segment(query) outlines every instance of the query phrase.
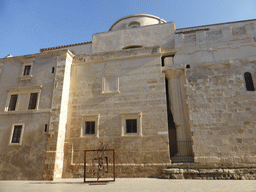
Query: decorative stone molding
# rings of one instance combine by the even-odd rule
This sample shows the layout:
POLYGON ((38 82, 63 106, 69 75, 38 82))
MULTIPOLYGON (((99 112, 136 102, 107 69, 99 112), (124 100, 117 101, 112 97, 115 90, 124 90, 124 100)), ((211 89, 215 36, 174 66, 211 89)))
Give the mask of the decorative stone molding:
POLYGON ((248 62, 252 63, 256 63, 256 56, 250 56, 252 57, 248 57, 247 60, 248 62))
POLYGON ((122 113, 121 116, 122 133, 122 136, 142 136, 142 112, 136 112, 138 113, 134 112, 136 113, 122 113), (126 133, 126 120, 128 119, 136 119, 137 121, 137 133, 126 133))
POLYGON ((8 113, 8 114, 12 113, 21 112, 21 113, 29 111, 37 111, 39 109, 39 105, 40 97, 41 93, 42 85, 41 86, 23 87, 16 87, 7 89, 7 98, 5 106, 4 113, 8 113), (28 110, 27 106, 29 105, 29 100, 31 92, 32 93, 36 93, 38 94, 36 104, 36 108, 34 109, 30 109, 28 110), (18 97, 15 109, 14 111, 8 111, 11 95, 16 94, 18 95, 18 97))
POLYGON ((216 60, 208 62, 204 62, 200 65, 202 65, 202 67, 207 68, 213 68, 211 69, 217 68, 221 68, 226 66, 227 65, 233 64, 235 62, 231 59, 226 59, 224 60, 216 60))
POLYGON ((32 78, 34 76, 32 75, 27 75, 25 76, 21 76, 19 77, 21 81, 22 80, 28 80, 32 78))
POLYGON ((0 115, 10 115, 8 114, 16 115, 27 114, 31 114, 46 113, 50 113, 50 109, 40 109, 36 110, 26 110, 12 111, 8 111, 0 112, 0 115))
POLYGON ((42 89, 42 85, 38 86, 26 87, 16 87, 7 89, 8 92, 13 92, 27 90, 35 89, 39 90, 37 89, 42 89))
POLYGON ((24 63, 33 63, 35 60, 35 58, 29 58, 27 59, 22 59, 21 62, 24 63))
POLYGON ((143 47, 145 48, 126 50, 128 49, 117 51, 113 51, 109 52, 92 54, 83 56, 75 56, 72 65, 81 65, 85 64, 98 63, 114 61, 125 60, 135 59, 149 57, 162 56, 161 52, 161 48, 157 46, 153 46, 155 47, 143 47))
POLYGON ((164 72, 167 78, 168 79, 179 76, 180 75, 184 72, 184 69, 180 68, 175 68, 168 66, 164 66, 166 67, 162 67, 162 72, 164 72))
POLYGON ((97 115, 82 115, 81 131, 81 138, 95 138, 93 137, 99 138, 99 126, 100 114, 95 114, 97 115), (89 135, 84 134, 85 132, 85 121, 94 121, 95 123, 95 134, 87 134, 89 135))

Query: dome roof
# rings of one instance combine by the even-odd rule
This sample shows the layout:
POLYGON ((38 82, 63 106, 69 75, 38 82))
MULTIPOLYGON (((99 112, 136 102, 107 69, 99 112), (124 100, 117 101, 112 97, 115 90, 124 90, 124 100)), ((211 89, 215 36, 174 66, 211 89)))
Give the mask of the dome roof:
POLYGON ((110 27, 109 31, 121 30, 124 29, 135 28, 148 25, 160 24, 161 23, 166 23, 166 21, 157 17, 153 15, 145 14, 136 14, 124 17, 123 17, 118 20, 110 27))

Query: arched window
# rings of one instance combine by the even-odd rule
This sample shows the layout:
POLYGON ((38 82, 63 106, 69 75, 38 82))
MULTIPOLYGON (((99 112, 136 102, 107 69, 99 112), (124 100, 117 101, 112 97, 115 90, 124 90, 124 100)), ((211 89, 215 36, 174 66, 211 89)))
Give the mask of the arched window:
POLYGON ((136 28, 140 27, 140 23, 137 21, 131 21, 133 22, 129 23, 128 27, 131 28, 136 28))
POLYGON ((247 91, 255 91, 255 90, 252 77, 251 73, 247 72, 245 72, 244 75, 245 82, 247 91))

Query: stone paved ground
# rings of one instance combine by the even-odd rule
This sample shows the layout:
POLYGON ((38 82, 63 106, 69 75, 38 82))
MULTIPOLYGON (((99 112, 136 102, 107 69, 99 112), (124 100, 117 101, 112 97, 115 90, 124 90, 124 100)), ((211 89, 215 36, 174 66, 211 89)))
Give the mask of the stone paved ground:
POLYGON ((94 185, 84 184, 82 179, 64 179, 56 181, 0 181, 0 192, 21 192, 25 191, 48 192, 69 192, 67 191, 76 192, 78 191, 95 192, 109 191, 114 192, 131 192, 146 192, 153 191, 162 192, 166 191, 185 192, 189 191, 198 192, 205 191, 209 192, 213 191, 216 192, 220 191, 231 192, 256 192, 256 180, 175 180, 144 178, 119 178, 115 180, 117 181, 106 185, 94 185))

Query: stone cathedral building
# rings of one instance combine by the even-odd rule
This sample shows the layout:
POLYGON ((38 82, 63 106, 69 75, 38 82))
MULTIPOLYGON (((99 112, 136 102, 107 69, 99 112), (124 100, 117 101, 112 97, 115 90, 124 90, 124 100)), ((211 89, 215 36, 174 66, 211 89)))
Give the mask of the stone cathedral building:
POLYGON ((174 22, 168 22, 153 15, 137 14, 118 19, 107 32, 93 34, 91 42, 41 49, 40 53, 14 57, 10 55, 0 59, 0 179, 50 179, 83 177, 83 150, 99 149, 102 145, 110 149, 115 149, 116 177, 147 177, 159 175, 163 169, 174 166, 178 168, 186 165, 202 168, 256 168, 256 94, 254 85, 256 81, 256 20, 251 20, 176 29, 174 22))

